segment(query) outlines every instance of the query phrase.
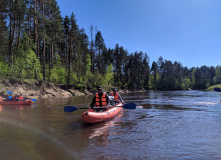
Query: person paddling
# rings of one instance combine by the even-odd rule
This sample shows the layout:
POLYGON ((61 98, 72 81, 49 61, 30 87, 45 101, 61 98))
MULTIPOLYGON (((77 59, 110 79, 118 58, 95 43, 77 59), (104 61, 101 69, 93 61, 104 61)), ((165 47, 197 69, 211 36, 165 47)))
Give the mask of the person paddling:
POLYGON ((25 98, 21 92, 19 96, 18 94, 17 100, 20 101, 25 101, 25 98))
POLYGON ((115 103, 119 103, 120 102, 124 104, 124 103, 121 97, 117 91, 116 88, 111 89, 114 91, 111 93, 111 97, 112 95, 114 98, 115 103))
POLYGON ((13 101, 12 94, 9 94, 9 97, 6 98, 6 101, 13 101))
POLYGON ((100 87, 97 87, 97 92, 94 98, 93 99, 91 105, 90 103, 91 109, 93 109, 98 112, 101 111, 105 111, 109 108, 110 104, 110 100, 108 96, 107 97, 106 92, 103 92, 103 90, 102 86, 98 86, 100 87))

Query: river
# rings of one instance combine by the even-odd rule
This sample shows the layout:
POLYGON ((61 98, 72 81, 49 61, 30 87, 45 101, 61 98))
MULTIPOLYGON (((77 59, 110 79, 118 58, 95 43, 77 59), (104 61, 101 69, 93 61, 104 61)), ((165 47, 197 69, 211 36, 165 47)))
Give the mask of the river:
POLYGON ((101 160, 105 160, 109 159, 120 160, 162 160, 166 159, 173 160, 195 160, 193 159, 208 160, 221 159, 221 103, 220 105, 221 92, 191 91, 165 91, 163 92, 152 92, 140 93, 120 94, 126 103, 136 103, 137 107, 135 110, 126 110, 117 117, 112 120, 98 124, 90 125, 82 123, 80 118, 85 109, 81 109, 71 113, 65 113, 63 109, 65 105, 71 105, 79 107, 84 107, 89 105, 94 96, 89 96, 65 98, 38 99, 32 106, 0 106, 0 160, 101 160))

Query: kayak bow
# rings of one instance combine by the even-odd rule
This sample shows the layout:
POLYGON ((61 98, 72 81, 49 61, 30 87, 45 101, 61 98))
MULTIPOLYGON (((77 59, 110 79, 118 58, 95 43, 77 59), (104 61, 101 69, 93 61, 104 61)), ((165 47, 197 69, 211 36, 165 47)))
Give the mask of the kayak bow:
POLYGON ((122 106, 124 104, 120 103, 115 106, 111 108, 106 111, 102 112, 97 112, 91 109, 88 109, 88 111, 84 112, 81 117, 82 122, 87 123, 97 123, 105 121, 112 119, 125 110, 124 109, 122 106))

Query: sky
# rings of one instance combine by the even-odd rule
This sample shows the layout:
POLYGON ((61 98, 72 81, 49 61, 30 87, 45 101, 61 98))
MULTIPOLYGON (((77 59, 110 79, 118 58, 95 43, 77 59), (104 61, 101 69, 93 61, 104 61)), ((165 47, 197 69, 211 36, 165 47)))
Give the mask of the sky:
POLYGON ((84 28, 90 40, 90 30, 91 24, 98 31, 100 31, 105 41, 106 48, 114 49, 117 43, 130 53, 130 54, 141 51, 149 56, 151 65, 153 61, 158 61, 159 56, 162 56, 164 60, 176 61, 181 63, 185 67, 200 67, 204 65, 209 66, 207 67, 221 65, 221 0, 57 0, 61 13, 62 17, 66 16, 70 16, 72 12, 75 14, 79 28, 84 28))

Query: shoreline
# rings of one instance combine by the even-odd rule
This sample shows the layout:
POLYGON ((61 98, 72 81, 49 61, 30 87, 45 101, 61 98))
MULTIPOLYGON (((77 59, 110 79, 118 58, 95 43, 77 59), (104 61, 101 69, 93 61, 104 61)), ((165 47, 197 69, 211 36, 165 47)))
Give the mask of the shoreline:
POLYGON ((67 89, 65 88, 68 88, 64 85, 56 85, 51 83, 40 81, 35 80, 31 79, 30 80, 26 79, 24 80, 4 79, 0 79, 0 96, 4 97, 4 98, 8 97, 7 91, 11 91, 13 94, 14 95, 21 93, 23 93, 24 96, 30 98, 42 98, 61 97, 81 96, 88 95, 93 95, 93 93, 87 90, 84 90, 83 92, 73 88, 67 89))
MULTIPOLYGON (((66 85, 57 85, 52 83, 40 81, 33 79, 16 80, 14 79, 0 79, 0 95, 4 98, 8 97, 9 95, 5 92, 10 91, 15 95, 17 95, 22 92, 25 97, 37 99, 38 98, 51 98, 55 97, 62 98, 62 97, 66 98, 74 96, 94 95, 94 91, 85 89, 82 91, 73 87, 68 88, 66 85)), ((130 91, 126 89, 127 90, 119 90, 119 93, 126 93, 141 92, 152 91, 150 90, 142 90, 130 91)), ((106 90, 108 94, 112 90, 110 88, 109 92, 106 90)))
MULTIPOLYGON (((66 98, 74 96, 94 95, 94 91, 92 89, 90 90, 84 89, 83 91, 78 89, 76 89, 72 86, 68 88, 66 85, 53 84, 53 83, 35 80, 36 79, 26 79, 22 80, 8 79, 0 79, 0 95, 4 98, 8 97, 9 95, 5 92, 10 91, 15 95, 18 94, 22 92, 25 97, 32 98, 51 98, 55 97, 62 98, 62 97, 66 98)), ((120 93, 126 93, 145 92, 156 92, 153 90, 138 90, 132 91, 125 89, 123 89, 118 91, 120 93)), ((109 90, 105 88, 105 89, 107 93, 111 92, 111 91, 110 87, 109 90)), ((189 89, 187 90, 191 90, 193 89, 189 89)))

